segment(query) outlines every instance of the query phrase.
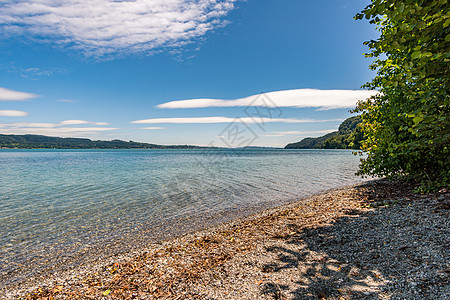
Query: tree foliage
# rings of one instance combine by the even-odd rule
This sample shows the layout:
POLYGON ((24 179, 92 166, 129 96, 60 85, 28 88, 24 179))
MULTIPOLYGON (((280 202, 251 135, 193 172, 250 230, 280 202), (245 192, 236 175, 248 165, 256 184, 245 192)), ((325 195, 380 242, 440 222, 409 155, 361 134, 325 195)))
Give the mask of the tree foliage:
POLYGON ((420 180, 435 187, 448 186, 450 165, 449 152, 450 126, 449 97, 450 21, 449 5, 447 0, 374 0, 360 13, 356 15, 356 19, 366 18, 380 30, 380 38, 365 43, 371 50, 366 56, 375 59, 370 68, 377 71, 377 76, 370 82, 365 85, 366 88, 380 90, 379 94, 359 103, 355 111, 362 113, 363 130, 368 139, 363 144, 363 148, 367 153, 367 157, 363 159, 360 168, 360 174, 384 176, 407 175, 420 180))

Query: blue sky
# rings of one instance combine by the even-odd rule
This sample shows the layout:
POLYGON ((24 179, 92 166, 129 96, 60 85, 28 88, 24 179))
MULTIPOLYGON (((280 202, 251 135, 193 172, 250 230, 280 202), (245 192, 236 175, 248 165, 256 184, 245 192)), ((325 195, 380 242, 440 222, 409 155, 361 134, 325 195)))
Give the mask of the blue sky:
POLYGON ((309 136, 319 136, 336 129, 342 120, 351 115, 348 111, 358 99, 366 98, 372 92, 359 90, 361 86, 375 75, 368 69, 369 62, 362 54, 368 50, 362 42, 378 37, 377 31, 367 22, 353 20, 353 16, 367 5, 369 1, 351 0, 302 1, 298 0, 250 0, 246 1, 224 0, 138 0, 134 1, 86 0, 56 1, 44 0, 8 1, 0 2, 0 134, 37 134, 110 140, 115 138, 162 144, 180 144, 245 146, 249 145, 282 146, 309 136))

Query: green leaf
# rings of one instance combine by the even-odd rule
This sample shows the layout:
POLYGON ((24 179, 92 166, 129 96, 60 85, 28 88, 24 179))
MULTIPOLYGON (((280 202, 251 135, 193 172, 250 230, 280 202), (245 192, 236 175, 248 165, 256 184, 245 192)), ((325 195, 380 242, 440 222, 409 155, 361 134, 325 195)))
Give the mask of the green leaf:
POLYGON ((416 124, 420 123, 423 119, 422 117, 415 117, 413 120, 414 123, 416 124))
POLYGON ((421 51, 414 51, 411 56, 412 59, 416 59, 420 57, 421 55, 421 51))
POLYGON ((109 289, 107 290, 102 293, 104 297, 105 296, 106 296, 110 294, 111 290, 112 289, 109 289))
POLYGON ((450 41, 450 34, 447 34, 445 38, 445 41, 448 42, 450 41))

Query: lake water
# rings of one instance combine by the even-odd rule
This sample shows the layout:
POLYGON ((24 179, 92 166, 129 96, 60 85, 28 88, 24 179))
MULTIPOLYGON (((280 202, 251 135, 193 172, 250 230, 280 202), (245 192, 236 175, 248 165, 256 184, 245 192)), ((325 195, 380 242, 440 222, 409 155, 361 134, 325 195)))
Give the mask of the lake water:
POLYGON ((218 223, 266 208, 276 206, 332 188, 346 186, 362 180, 355 175, 359 159, 347 150, 217 150, 0 150, 0 288, 38 278, 46 273, 66 271, 82 263, 103 259, 108 256, 142 247, 153 241, 218 223))

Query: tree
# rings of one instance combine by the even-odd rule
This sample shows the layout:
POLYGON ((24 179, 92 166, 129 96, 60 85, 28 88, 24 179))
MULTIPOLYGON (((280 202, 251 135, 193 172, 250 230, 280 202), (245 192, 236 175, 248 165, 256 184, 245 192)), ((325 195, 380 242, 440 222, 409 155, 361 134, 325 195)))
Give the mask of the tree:
POLYGON ((367 18, 380 32, 380 38, 366 42, 370 50, 365 56, 375 58, 370 68, 377 71, 377 76, 363 87, 380 91, 377 95, 359 102, 355 111, 361 113, 362 129, 367 138, 361 146, 368 156, 361 161, 359 174, 364 175, 391 176, 407 175, 422 182, 427 189, 449 185, 450 159, 449 151, 450 129, 449 97, 450 21, 449 5, 447 0, 373 0, 364 10, 356 15, 355 19, 367 18))

